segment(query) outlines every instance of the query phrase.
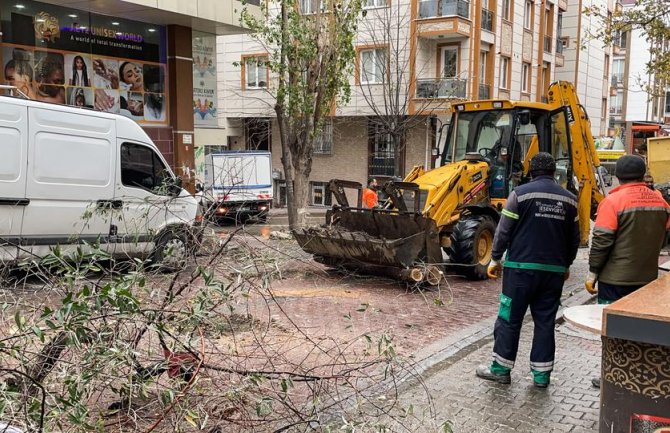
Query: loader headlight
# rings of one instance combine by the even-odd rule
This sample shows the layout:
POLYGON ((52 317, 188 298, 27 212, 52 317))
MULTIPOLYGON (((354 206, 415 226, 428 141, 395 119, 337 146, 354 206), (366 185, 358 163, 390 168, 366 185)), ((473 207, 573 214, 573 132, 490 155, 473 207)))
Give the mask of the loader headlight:
POLYGON ((456 106, 456 110, 459 111, 464 111, 465 108, 463 104, 459 104, 457 105, 456 106))
POLYGON ((502 109, 503 107, 503 103, 501 101, 500 101, 493 102, 493 108, 498 109, 502 109))

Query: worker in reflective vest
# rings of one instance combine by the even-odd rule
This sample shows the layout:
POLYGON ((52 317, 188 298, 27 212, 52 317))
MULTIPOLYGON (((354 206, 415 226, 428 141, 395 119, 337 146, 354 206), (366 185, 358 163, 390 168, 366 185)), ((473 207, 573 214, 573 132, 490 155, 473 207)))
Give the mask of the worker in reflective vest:
POLYGON ((530 359, 530 365, 535 386, 545 388, 549 385, 554 363, 555 346, 554 325, 564 282, 569 277, 569 268, 576 256, 579 244, 578 215, 576 197, 553 180, 556 166, 553 156, 543 151, 532 157, 530 164, 531 182, 516 188, 509 196, 495 234, 491 262, 488 269, 489 278, 499 278, 501 271, 503 277, 498 318, 495 324, 493 358, 490 366, 481 366, 475 371, 478 377, 503 383, 511 383, 511 371, 514 366, 517 354, 521 329, 526 311, 530 308, 534 323, 534 333, 530 359), (502 260, 505 250, 507 254, 503 265, 502 260))

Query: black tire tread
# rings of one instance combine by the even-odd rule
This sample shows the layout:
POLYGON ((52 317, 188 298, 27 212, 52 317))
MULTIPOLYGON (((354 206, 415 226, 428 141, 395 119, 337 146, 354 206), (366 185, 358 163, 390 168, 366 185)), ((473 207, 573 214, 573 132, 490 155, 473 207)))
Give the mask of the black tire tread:
POLYGON ((490 217, 482 215, 475 215, 460 220, 454 227, 451 237, 451 246, 446 249, 453 263, 461 264, 476 265, 467 267, 463 266, 456 267, 455 271, 471 280, 484 280, 488 278, 487 273, 487 267, 476 263, 475 246, 475 237, 480 227, 488 226, 495 232, 495 222, 490 217))

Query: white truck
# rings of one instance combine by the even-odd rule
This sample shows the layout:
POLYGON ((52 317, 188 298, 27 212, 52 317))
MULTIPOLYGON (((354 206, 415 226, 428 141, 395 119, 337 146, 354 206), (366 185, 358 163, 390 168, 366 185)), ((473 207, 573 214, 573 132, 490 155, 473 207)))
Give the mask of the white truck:
POLYGON ((197 235, 198 204, 195 198, 180 187, 180 179, 175 177, 159 151, 141 127, 130 119, 118 115, 0 95, 0 265, 46 256, 57 245, 66 256, 79 248, 92 249, 95 243, 113 256, 148 257, 170 269, 176 269, 182 265, 197 235))
POLYGON ((242 220, 250 217, 265 221, 273 200, 271 153, 264 151, 226 151, 224 152, 206 155, 204 172, 205 183, 202 187, 202 199, 207 217, 214 221, 229 220, 242 220))

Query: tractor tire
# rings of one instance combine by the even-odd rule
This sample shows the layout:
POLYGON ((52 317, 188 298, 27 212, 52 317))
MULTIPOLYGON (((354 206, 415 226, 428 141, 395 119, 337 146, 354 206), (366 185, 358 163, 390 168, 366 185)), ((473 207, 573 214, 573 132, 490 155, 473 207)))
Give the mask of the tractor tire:
POLYGON ((452 263, 462 265, 473 265, 471 266, 457 266, 453 267, 458 274, 462 275, 471 280, 484 280, 488 278, 487 273, 487 268, 491 258, 493 241, 496 225, 492 217, 479 215, 465 218, 459 221, 455 226, 451 236, 451 246, 445 249, 449 255, 452 263))

